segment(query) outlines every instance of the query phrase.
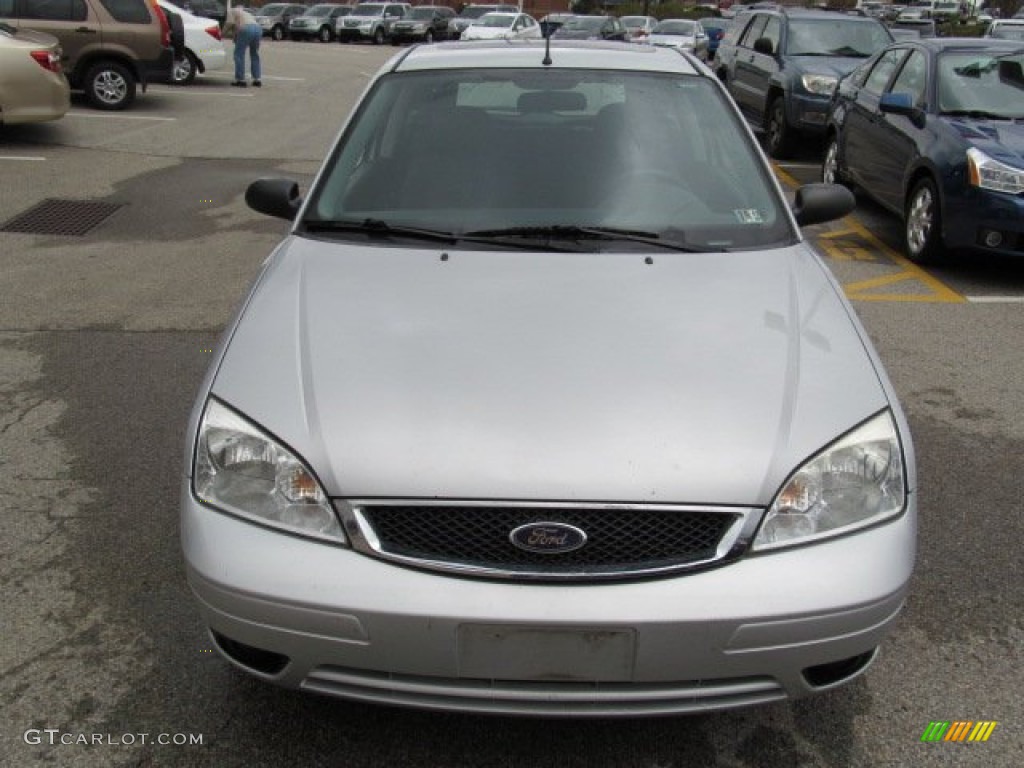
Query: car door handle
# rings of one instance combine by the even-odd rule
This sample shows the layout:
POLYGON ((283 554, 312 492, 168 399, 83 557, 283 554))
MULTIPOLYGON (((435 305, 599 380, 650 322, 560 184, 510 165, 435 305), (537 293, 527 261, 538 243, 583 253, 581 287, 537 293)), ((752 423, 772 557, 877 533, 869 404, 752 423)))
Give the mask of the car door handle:
POLYGON ((79 33, 83 33, 96 34, 97 30, 92 28, 84 27, 78 27, 75 31, 79 33))

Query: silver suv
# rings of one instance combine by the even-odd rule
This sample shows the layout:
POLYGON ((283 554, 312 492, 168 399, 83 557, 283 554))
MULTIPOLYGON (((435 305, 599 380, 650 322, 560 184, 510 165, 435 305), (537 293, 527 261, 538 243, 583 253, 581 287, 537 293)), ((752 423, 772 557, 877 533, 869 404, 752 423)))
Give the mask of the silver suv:
POLYGON ((263 36, 268 36, 275 40, 283 40, 287 35, 291 18, 302 16, 309 10, 308 6, 292 3, 271 3, 258 10, 254 14, 263 31, 263 36))
POLYGON ((392 25, 411 9, 411 5, 407 3, 361 3, 347 16, 338 20, 336 27, 336 37, 341 42, 369 40, 378 45, 382 44, 390 37, 392 25))

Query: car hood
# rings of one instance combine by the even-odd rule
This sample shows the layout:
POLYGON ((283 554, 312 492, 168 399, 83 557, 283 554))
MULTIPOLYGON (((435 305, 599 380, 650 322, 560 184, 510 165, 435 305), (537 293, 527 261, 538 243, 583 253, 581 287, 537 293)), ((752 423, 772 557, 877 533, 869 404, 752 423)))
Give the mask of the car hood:
POLYGON ((487 27, 476 25, 468 27, 462 35, 468 39, 476 39, 480 40, 497 39, 503 38, 513 33, 511 27, 487 27))
POLYGON ((798 66, 801 73, 830 75, 840 78, 848 74, 865 62, 866 58, 798 56, 791 58, 798 66))
POLYGON ((454 251, 443 261, 438 251, 360 246, 289 237, 271 257, 236 326, 211 387, 211 393, 277 436, 309 462, 331 496, 628 501, 766 505, 794 466, 889 403, 859 328, 822 263, 803 245, 772 251, 719 254, 653 253, 650 265, 643 254, 554 253, 454 251))
POLYGON ((691 36, 679 35, 657 34, 651 34, 648 38, 648 42, 655 45, 667 45, 671 46, 690 45, 695 45, 695 38, 691 36))
POLYGON ((957 117, 942 117, 941 119, 965 142, 976 147, 995 159, 1018 168, 1024 168, 1024 120, 982 120, 957 117))

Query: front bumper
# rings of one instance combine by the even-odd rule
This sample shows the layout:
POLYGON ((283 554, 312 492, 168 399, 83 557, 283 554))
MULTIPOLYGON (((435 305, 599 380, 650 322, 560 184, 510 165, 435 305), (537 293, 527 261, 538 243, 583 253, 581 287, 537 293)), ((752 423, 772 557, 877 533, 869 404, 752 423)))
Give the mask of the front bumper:
POLYGON ((713 570, 657 580, 594 584, 527 584, 451 577, 388 564, 346 549, 272 531, 225 515, 194 501, 186 479, 183 489, 182 538, 189 580, 218 648, 236 665, 273 683, 359 700, 445 710, 544 715, 650 715, 721 709, 796 697, 846 682, 866 667, 903 604, 913 565, 916 517, 912 495, 905 515, 887 524, 825 543, 747 558, 713 570), (806 669, 861 658, 849 675, 810 684, 806 669), (283 661, 269 671, 236 652, 240 646, 271 653, 283 661))
POLYGON ((787 116, 791 125, 803 134, 817 136, 824 136, 827 128, 827 118, 831 100, 831 96, 808 94, 793 94, 788 100, 787 116))
POLYGON ((969 188, 955 197, 947 196, 943 206, 943 239, 947 248, 975 250, 1011 256, 1024 257, 1024 195, 1015 195, 973 188, 969 188))

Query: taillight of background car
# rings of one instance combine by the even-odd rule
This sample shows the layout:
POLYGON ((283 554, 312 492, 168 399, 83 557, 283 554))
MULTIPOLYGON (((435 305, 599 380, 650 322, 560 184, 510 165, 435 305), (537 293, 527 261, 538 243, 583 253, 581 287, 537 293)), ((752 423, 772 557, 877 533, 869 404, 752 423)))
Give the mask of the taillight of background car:
POLYGON ((51 50, 35 50, 30 52, 30 56, 42 67, 47 70, 60 74, 62 71, 62 67, 59 53, 51 50))
POLYGON ((221 30, 218 25, 212 25, 204 30, 206 33, 215 39, 220 40, 222 39, 221 30))

